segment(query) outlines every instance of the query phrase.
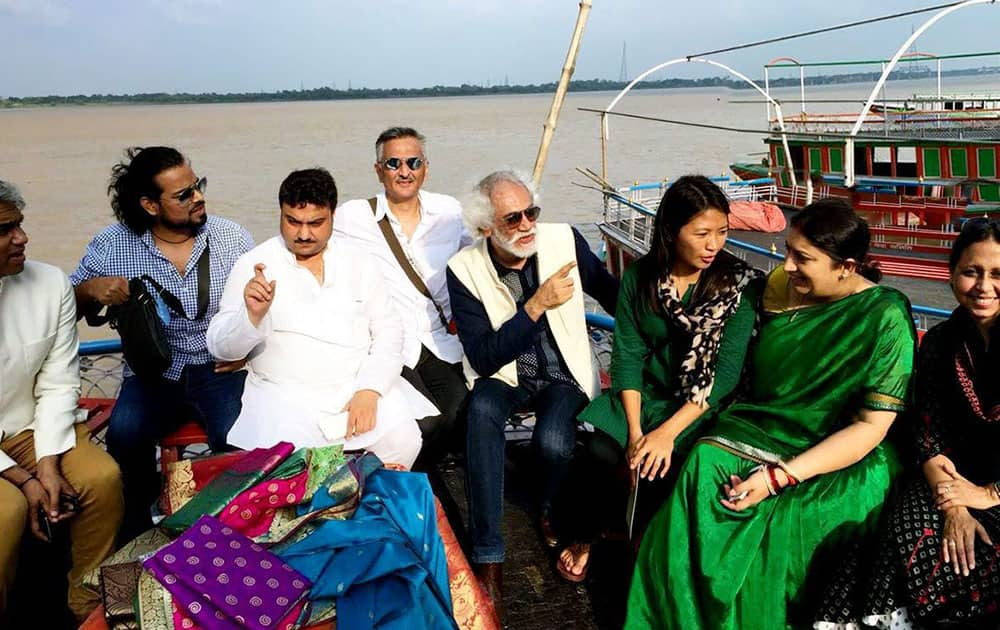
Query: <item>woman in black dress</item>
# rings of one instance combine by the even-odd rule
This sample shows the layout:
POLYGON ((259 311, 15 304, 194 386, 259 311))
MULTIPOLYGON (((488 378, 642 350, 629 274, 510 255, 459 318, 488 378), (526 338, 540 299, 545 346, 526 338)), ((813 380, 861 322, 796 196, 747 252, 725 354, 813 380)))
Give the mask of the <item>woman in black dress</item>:
POLYGON ((915 476, 900 489, 881 531, 872 580, 861 598, 867 601, 860 616, 838 602, 850 601, 851 579, 843 579, 839 593, 835 588, 816 628, 850 627, 845 622, 880 628, 994 627, 1000 617, 1000 445, 1000 329, 996 324, 1000 308, 1000 219, 973 219, 966 223, 950 254, 951 286, 959 305, 948 319, 929 330, 921 342, 916 370, 914 414, 915 444, 922 466, 922 476, 915 476))

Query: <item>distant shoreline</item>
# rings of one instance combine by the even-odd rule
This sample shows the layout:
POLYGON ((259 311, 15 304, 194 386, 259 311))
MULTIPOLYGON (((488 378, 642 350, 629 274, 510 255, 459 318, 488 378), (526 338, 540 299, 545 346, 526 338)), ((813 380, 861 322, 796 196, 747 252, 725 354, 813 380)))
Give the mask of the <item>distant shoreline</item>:
MULTIPOLYGON (((13 109, 44 106, 60 106, 162 104, 250 103, 303 101, 359 100, 374 99, 477 96, 484 95, 516 95, 553 93, 557 87, 555 83, 485 86, 465 84, 454 86, 436 86, 424 88, 391 88, 381 89, 365 88, 340 90, 329 87, 249 93, 145 93, 128 95, 96 94, 89 95, 14 97, 0 98, 0 109, 13 109)), ((710 77, 699 79, 670 79, 640 82, 634 89, 673 89, 721 87, 737 90, 750 89, 746 83, 729 77, 710 77)), ((873 82, 881 75, 877 72, 808 76, 804 82, 808 85, 826 85, 873 82)), ((620 91, 628 82, 594 79, 571 81, 569 92, 620 91)), ((1000 74, 1000 66, 967 69, 943 71, 941 76, 988 76, 1000 74)), ((910 69, 893 73, 890 77, 896 80, 914 80, 934 78, 937 74, 928 69, 919 70, 910 69)), ((798 78, 779 78, 768 81, 771 88, 799 86, 798 78)))

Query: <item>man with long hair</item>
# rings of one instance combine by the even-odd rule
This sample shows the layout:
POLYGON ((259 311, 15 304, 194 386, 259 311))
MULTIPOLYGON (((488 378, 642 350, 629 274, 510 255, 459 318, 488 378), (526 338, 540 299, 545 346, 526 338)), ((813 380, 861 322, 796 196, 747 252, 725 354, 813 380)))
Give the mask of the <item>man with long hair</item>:
POLYGON ((159 311, 172 353, 172 363, 160 376, 137 376, 127 366, 107 434, 108 450, 120 465, 125 486, 126 512, 120 538, 125 542, 151 526, 150 505, 160 491, 154 456, 156 442, 192 418, 203 424, 212 450, 225 449, 225 437, 239 413, 245 372, 237 371, 243 362, 218 362, 209 353, 204 336, 210 320, 217 311, 225 280, 236 259, 252 247, 251 234, 230 220, 207 215, 205 197, 207 179, 196 175, 187 159, 177 149, 156 146, 126 150, 126 160, 114 165, 108 190, 117 223, 101 231, 90 243, 78 267, 72 275, 79 317, 95 315, 102 307, 122 304, 129 299, 129 278, 148 277, 146 288, 152 293, 170 292, 181 305, 181 313, 161 302, 159 311))

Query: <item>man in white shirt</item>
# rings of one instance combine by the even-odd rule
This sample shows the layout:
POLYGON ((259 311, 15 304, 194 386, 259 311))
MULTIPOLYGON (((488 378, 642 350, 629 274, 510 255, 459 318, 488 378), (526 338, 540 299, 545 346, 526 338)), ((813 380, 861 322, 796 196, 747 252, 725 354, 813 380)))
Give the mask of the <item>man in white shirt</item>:
POLYGON ((453 429, 468 391, 462 371, 462 346, 455 333, 444 272, 449 258, 473 240, 463 225, 461 205, 452 197, 421 190, 430 168, 425 151, 425 137, 410 127, 393 127, 381 132, 375 143, 376 160, 374 170, 384 190, 371 199, 357 199, 345 203, 337 210, 334 228, 337 238, 351 242, 375 258, 385 277, 393 303, 407 325, 403 353, 404 365, 403 376, 434 403, 442 412, 440 416, 426 418, 419 422, 425 443, 420 464, 431 464, 456 442, 453 429))
POLYGON ((75 296, 66 274, 54 266, 25 260, 27 236, 22 227, 24 200, 13 185, 0 180, 0 628, 7 608, 9 590, 14 580, 21 541, 26 529, 39 539, 50 540, 50 529, 65 521, 68 525, 72 542, 72 568, 69 574, 69 606, 80 621, 97 605, 97 595, 81 587, 81 576, 98 566, 113 548, 124 507, 119 469, 111 457, 90 442, 86 426, 75 424, 80 388, 75 296))
POLYGON ((337 192, 333 177, 324 169, 315 168, 290 173, 279 190, 280 234, 240 257, 226 282, 218 314, 212 319, 206 337, 211 354, 225 361, 247 357, 249 371, 242 399, 242 410, 228 435, 228 443, 243 448, 266 447, 283 440, 304 448, 342 442, 346 449, 368 449, 385 461, 411 467, 422 447, 417 419, 438 414, 438 410, 399 375, 402 367, 403 325, 391 303, 382 275, 369 256, 346 243, 330 242, 337 192))

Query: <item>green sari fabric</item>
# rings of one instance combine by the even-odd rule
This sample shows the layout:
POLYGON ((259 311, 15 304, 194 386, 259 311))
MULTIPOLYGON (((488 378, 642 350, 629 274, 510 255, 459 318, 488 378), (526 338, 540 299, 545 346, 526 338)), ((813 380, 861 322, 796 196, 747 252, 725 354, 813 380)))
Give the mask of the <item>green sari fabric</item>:
POLYGON ((751 363, 751 391, 746 400, 721 412, 711 435, 698 442, 683 467, 672 496, 652 521, 642 543, 629 596, 626 628, 704 628, 777 629, 807 627, 814 597, 826 580, 845 544, 874 530, 883 503, 901 464, 894 450, 884 442, 853 466, 808 480, 739 513, 721 505, 722 487, 732 473, 745 478, 759 462, 786 460, 811 447, 851 422, 860 409, 902 411, 912 370, 915 336, 907 299, 897 290, 876 286, 830 303, 774 313, 774 295, 785 295, 787 280, 780 269, 771 275, 764 305, 769 313, 751 363))

